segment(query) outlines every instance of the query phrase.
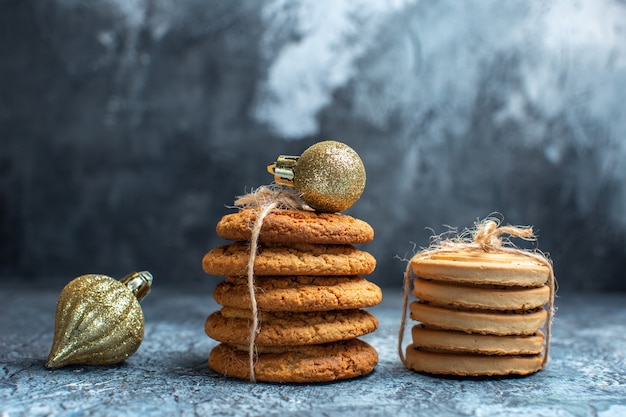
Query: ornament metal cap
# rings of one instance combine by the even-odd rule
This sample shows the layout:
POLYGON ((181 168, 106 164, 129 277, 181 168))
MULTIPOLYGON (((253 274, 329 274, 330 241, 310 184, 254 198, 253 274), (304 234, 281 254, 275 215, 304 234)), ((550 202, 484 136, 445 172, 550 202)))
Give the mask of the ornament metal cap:
POLYGON ((151 273, 147 271, 142 271, 138 272, 133 272, 120 279, 120 282, 126 285, 134 294, 138 301, 141 301, 146 296, 150 293, 153 280, 153 277, 151 273))
POLYGON ((280 155, 275 162, 267 165, 268 172, 274 175, 275 181, 278 184, 284 185, 292 187, 294 186, 294 170, 298 161, 299 156, 280 155))
POLYGON ((321 141, 308 148, 299 156, 280 155, 275 162, 267 165, 268 172, 274 175, 275 182, 279 184, 294 187, 305 203, 317 211, 324 212, 338 212, 346 210, 354 204, 360 197, 365 188, 366 178, 365 168, 358 154, 350 147, 343 143, 335 141, 321 141))
POLYGON ((144 317, 139 301, 149 294, 153 279, 152 275, 146 271, 130 273, 118 281, 106 275, 94 274, 83 275, 74 279, 63 288, 57 303, 53 344, 46 365, 50 370, 69 365, 110 365, 124 361, 138 349, 144 337, 144 317))

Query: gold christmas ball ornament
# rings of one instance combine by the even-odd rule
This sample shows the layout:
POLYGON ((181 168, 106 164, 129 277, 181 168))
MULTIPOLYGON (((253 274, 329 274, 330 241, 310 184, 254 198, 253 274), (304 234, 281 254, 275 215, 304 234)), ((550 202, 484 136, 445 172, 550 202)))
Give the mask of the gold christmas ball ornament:
POLYGON ((359 155, 348 145, 335 141, 323 141, 315 144, 307 149, 299 156, 280 155, 275 163, 268 164, 267 169, 274 177, 276 183, 294 187, 304 202, 317 211, 322 212, 341 212, 352 206, 360 197, 365 187, 366 179, 365 168, 359 155))
POLYGON ((57 303, 53 344, 46 365, 50 370, 69 365, 109 365, 119 363, 125 360, 139 348, 144 336, 144 317, 139 301, 145 297, 150 291, 153 279, 152 275, 146 271, 130 273, 118 281, 106 275, 92 274, 84 275, 74 279, 62 290, 57 303))

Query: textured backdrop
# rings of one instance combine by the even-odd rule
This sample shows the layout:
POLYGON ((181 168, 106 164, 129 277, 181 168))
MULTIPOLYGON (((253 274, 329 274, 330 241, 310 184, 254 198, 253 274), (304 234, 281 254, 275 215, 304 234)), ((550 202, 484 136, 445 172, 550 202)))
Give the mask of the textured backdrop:
POLYGON ((623 101, 626 94, 626 2, 614 0, 558 1, 345 1, 327 0, 246 2, 193 0, 0 0, 0 274, 3 280, 30 276, 58 286, 77 275, 95 271, 118 277, 131 270, 149 269, 161 285, 191 286, 207 280, 200 267, 203 252, 221 243, 213 229, 236 196, 273 180, 264 167, 279 154, 298 154, 318 140, 333 139, 348 143, 362 156, 369 178, 363 198, 347 213, 368 221, 376 230, 376 240, 363 248, 375 254, 379 265, 371 280, 385 286, 400 288, 406 258, 449 225, 463 228, 497 210, 508 223, 536 226, 540 249, 551 254, 561 290, 626 290, 626 120, 623 101))

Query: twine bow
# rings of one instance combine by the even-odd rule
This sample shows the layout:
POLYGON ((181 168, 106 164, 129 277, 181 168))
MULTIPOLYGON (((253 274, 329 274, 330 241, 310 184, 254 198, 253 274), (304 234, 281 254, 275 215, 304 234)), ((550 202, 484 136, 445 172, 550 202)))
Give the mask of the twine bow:
POLYGON ((407 264, 404 276, 402 317, 399 331, 398 346, 398 354, 403 364, 407 366, 405 354, 402 344, 405 331, 409 291, 410 293, 411 262, 418 258, 428 258, 434 254, 451 253, 461 251, 478 253, 483 252, 488 253, 493 252, 507 253, 529 257, 549 268, 548 284, 550 292, 545 330, 546 330, 545 349, 542 367, 548 363, 552 321, 555 311, 554 305, 556 282, 551 261, 542 252, 525 250, 516 247, 506 235, 530 241, 537 240, 530 226, 500 226, 501 220, 493 217, 489 217, 475 224, 473 229, 467 229, 457 237, 451 238, 445 238, 445 234, 434 237, 428 249, 415 254, 407 264))

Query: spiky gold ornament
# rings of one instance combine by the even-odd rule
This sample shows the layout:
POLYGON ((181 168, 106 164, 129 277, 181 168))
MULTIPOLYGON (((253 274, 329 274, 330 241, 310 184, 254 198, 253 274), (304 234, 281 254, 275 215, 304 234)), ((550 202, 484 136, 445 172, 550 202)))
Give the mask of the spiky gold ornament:
POLYGON ((106 275, 92 274, 84 275, 74 279, 62 290, 57 303, 53 344, 46 365, 50 370, 69 365, 110 365, 124 361, 138 349, 144 337, 144 317, 139 301, 149 293, 153 278, 148 271, 130 273, 118 281, 106 275))
POLYGON ((365 168, 358 154, 348 145, 335 141, 321 141, 306 149, 300 156, 279 155, 276 162, 267 166, 268 171, 274 175, 276 183, 294 187, 304 202, 317 211, 324 212, 339 212, 348 209, 359 199, 365 187, 366 179, 365 168))

